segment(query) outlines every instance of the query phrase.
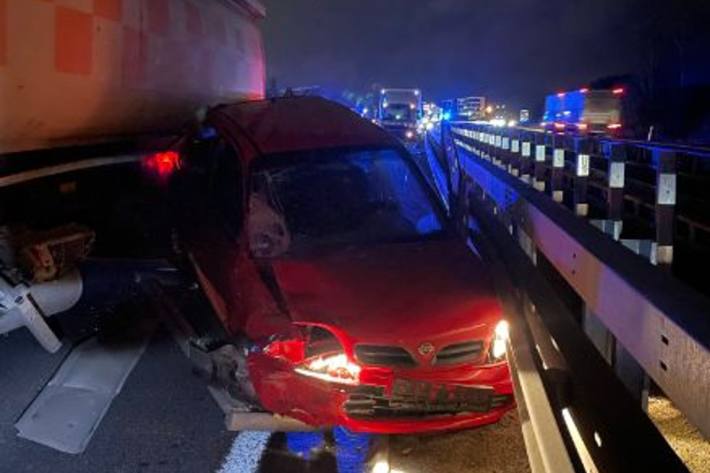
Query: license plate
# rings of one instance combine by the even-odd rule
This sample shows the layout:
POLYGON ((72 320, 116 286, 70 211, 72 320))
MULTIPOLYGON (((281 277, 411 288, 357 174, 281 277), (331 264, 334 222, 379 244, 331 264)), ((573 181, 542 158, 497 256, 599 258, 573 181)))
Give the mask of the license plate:
POLYGON ((416 381, 399 379, 394 381, 390 404, 396 404, 401 407, 410 406, 434 410, 451 411, 476 411, 483 412, 489 410, 493 390, 489 388, 475 387, 456 385, 437 384, 424 381, 416 381))

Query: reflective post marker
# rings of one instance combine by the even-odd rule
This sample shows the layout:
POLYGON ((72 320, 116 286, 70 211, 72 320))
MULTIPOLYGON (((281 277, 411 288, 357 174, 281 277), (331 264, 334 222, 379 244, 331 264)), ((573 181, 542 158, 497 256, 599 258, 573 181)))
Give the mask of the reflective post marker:
POLYGON ((574 186, 574 196, 575 214, 584 217, 588 216, 589 212, 589 207, 587 197, 588 181, 590 169, 590 145, 589 140, 581 140, 576 143, 575 171, 574 186))
POLYGON ((534 174, 533 187, 540 192, 544 192, 546 185, 545 181, 546 173, 546 163, 547 147, 544 141, 546 135, 537 135, 535 139, 536 143, 535 150, 535 160, 533 172, 534 174))
POLYGON ((656 259, 658 265, 663 267, 670 268, 673 261, 673 247, 675 208, 677 197, 676 157, 674 152, 654 150, 654 158, 657 168, 656 203, 655 217, 657 250, 656 259))
POLYGON ((625 169, 626 153, 626 147, 622 144, 614 144, 607 150, 608 168, 608 187, 607 210, 608 214, 607 218, 613 222, 614 228, 614 239, 618 240, 622 231, 624 203, 625 169))
MULTIPOLYGON (((554 147, 553 154, 551 181, 551 187, 553 200, 558 203, 562 203, 564 199, 563 183, 565 160, 565 149, 561 147, 554 147)), ((558 146, 558 144, 554 145, 558 146)))

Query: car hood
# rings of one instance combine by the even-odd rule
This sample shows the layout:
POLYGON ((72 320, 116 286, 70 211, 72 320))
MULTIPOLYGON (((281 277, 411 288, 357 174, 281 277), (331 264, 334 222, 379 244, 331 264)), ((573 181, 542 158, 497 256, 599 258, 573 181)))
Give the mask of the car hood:
POLYGON ((413 348, 425 341, 437 344, 484 338, 491 333, 492 327, 500 317, 501 311, 493 290, 489 273, 483 262, 459 241, 445 240, 431 240, 422 242, 386 244, 374 246, 322 251, 315 255, 276 260, 273 264, 275 276, 293 321, 325 324, 343 330, 353 343, 392 344, 413 348))

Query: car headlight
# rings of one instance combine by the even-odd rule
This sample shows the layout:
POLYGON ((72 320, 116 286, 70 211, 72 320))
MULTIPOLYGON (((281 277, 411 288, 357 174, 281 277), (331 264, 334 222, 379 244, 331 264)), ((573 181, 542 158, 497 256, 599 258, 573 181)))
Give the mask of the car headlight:
POLYGON ((343 384, 354 385, 359 383, 360 366, 350 361, 345 354, 341 353, 315 357, 307 361, 295 369, 296 372, 305 376, 316 378, 324 381, 343 384))
POLYGON ((491 361, 496 362, 502 361, 505 357, 506 354, 507 344, 509 337, 509 322, 502 320, 495 326, 494 335, 490 350, 490 355, 491 361))

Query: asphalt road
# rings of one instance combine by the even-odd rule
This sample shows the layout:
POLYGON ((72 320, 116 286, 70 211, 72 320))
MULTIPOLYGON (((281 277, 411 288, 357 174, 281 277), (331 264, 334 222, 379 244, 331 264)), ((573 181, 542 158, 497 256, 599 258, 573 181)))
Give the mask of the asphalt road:
POLYGON ((84 453, 77 455, 66 454, 18 437, 14 424, 65 359, 73 342, 101 330, 112 330, 111 339, 133 336, 141 317, 151 317, 130 306, 122 309, 132 314, 113 313, 111 318, 122 322, 106 324, 80 314, 65 319, 61 328, 68 342, 58 354, 49 355, 35 343, 28 331, 22 329, 0 338, 0 472, 67 473, 111 473, 250 472, 333 472, 348 473, 369 472, 378 461, 388 460, 395 472, 527 472, 527 462, 517 417, 514 412, 497 425, 464 432, 435 435, 379 437, 351 434, 340 430, 321 433, 269 433, 247 432, 238 434, 224 430, 223 415, 209 394, 203 379, 194 374, 192 367, 165 329, 158 327, 148 347, 104 417, 84 453))
POLYGON ((55 355, 48 355, 32 341, 24 329, 0 340, 0 431, 0 471, 45 473, 72 472, 116 472, 203 472, 218 471, 224 456, 229 449, 236 434, 224 431, 222 414, 205 388, 204 382, 193 374, 190 366, 170 337, 163 331, 157 331, 148 348, 104 418, 85 452, 79 455, 65 454, 17 437, 14 423, 61 362, 67 350, 55 355))

